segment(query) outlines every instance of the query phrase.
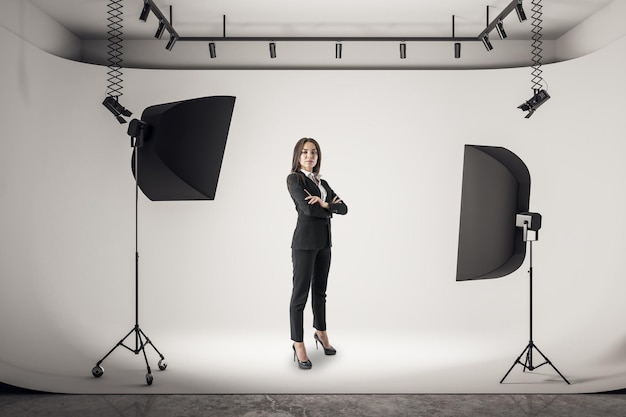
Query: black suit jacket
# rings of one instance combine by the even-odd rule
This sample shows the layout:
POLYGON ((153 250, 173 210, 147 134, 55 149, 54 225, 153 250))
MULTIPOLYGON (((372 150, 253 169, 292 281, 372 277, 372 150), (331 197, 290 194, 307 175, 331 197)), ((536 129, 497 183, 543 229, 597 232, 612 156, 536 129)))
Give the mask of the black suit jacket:
POLYGON ((320 188, 310 179, 301 173, 291 173, 287 178, 287 186, 296 208, 298 215, 297 221, 292 240, 292 249, 303 250, 312 250, 321 249, 327 246, 332 246, 331 233, 331 219, 334 214, 346 214, 348 210, 347 206, 343 201, 339 203, 331 203, 337 195, 325 180, 320 181, 327 192, 326 201, 330 204, 329 209, 324 209, 318 204, 310 204, 305 199, 308 195, 306 191, 312 195, 321 196, 320 188))

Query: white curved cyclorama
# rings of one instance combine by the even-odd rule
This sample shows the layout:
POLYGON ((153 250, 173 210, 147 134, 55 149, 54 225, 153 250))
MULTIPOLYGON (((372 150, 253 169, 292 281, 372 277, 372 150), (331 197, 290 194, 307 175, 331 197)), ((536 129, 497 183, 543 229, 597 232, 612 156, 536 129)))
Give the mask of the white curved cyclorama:
MULTIPOLYGON (((528 120, 516 106, 529 95, 528 69, 469 71, 188 71, 126 70, 124 105, 136 112, 151 105, 204 96, 229 95, 237 97, 214 201, 150 201, 140 194, 139 245, 142 257, 140 312, 143 324, 168 360, 167 371, 155 371, 151 393, 362 392, 589 392, 624 388, 626 384, 626 363, 623 353, 623 271, 626 144, 623 140, 625 39, 620 39, 599 51, 578 59, 543 67, 552 98, 528 120), (464 145, 468 143, 507 147, 522 159, 533 174, 531 210, 543 214, 542 239, 535 245, 535 333, 542 346, 572 384, 568 385, 549 369, 538 373, 511 372, 504 384, 498 383, 525 339, 528 319, 526 270, 522 267, 503 279, 460 283, 455 280, 464 145), (291 281, 290 239, 295 218, 285 183, 294 143, 302 136, 316 137, 323 149, 323 172, 350 207, 350 216, 333 220, 333 263, 328 292, 329 335, 339 354, 328 359, 307 340, 314 367, 305 379, 291 360, 287 310, 291 281), (581 76, 593 81, 593 88, 582 88, 581 76)), ((0 374, 4 383, 45 391, 87 393, 146 392, 143 360, 125 352, 109 356, 103 377, 94 379, 89 371, 133 319, 134 179, 128 162, 132 151, 125 131, 102 105, 106 69, 53 57, 0 28, 2 109, 0 127, 0 231, 0 374)))

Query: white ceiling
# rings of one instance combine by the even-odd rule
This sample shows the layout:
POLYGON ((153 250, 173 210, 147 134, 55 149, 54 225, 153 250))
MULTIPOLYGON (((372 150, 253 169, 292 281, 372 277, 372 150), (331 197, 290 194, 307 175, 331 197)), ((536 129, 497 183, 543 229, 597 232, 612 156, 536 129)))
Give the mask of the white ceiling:
MULTIPOLYGON (((512 0, 492 0, 488 3, 483 0, 390 0, 382 1, 360 0, 318 0, 314 1, 284 0, 154 0, 155 4, 168 17, 172 6, 173 26, 181 37, 215 37, 217 41, 223 34, 223 16, 226 15, 226 36, 231 37, 247 36, 270 37, 311 36, 340 38, 349 36, 362 37, 388 36, 411 37, 448 37, 452 35, 452 14, 456 17, 456 37, 475 37, 486 27, 487 4, 491 20, 499 14, 512 0)), ((29 0, 83 41, 104 41, 107 37, 107 11, 110 0, 29 0)), ((545 0, 541 2, 543 14, 542 33, 545 41, 557 39, 607 5, 612 0, 545 0)), ((152 13, 146 23, 138 19, 143 4, 143 0, 123 0, 123 37, 126 42, 140 40, 163 43, 153 38, 158 22, 152 13)), ((523 5, 529 20, 519 23, 514 11, 504 22, 509 40, 531 40, 532 0, 524 0, 523 5)), ((154 67, 164 66, 159 58, 155 57, 154 67)), ((180 61, 184 58, 180 52, 176 59, 180 61)))
MULTIPOLYGON (((367 0, 318 0, 311 2, 286 0, 155 0, 155 4, 167 16, 172 5, 174 27, 181 36, 222 36, 223 14, 227 17, 227 36, 396 36, 451 36, 451 16, 456 15, 456 36, 477 36, 485 26, 487 4, 492 19, 509 4, 511 0, 436 0, 432 1, 400 0, 371 1, 367 0)), ((30 0, 38 7, 81 39, 106 39, 107 0, 30 0)), ((611 0, 543 0, 542 4, 543 18, 543 34, 546 39, 556 39, 605 6, 611 0)), ((154 34, 155 24, 141 22, 138 18, 143 4, 142 0, 124 0, 124 33, 126 39, 150 39, 154 34)), ((528 39, 531 35, 528 24, 518 24, 514 12, 505 26, 511 39, 528 39)), ((523 4, 527 15, 531 17, 531 0, 525 0, 523 4)))

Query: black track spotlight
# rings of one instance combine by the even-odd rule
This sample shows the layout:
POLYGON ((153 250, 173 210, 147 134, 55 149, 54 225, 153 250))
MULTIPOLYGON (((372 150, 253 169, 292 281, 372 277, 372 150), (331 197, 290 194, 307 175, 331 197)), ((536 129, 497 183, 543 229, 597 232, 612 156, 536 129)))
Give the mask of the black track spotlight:
POLYGON ((335 58, 337 59, 341 59, 342 57, 342 44, 338 41, 335 46, 335 58))
POLYGON ((103 105, 113 114, 120 124, 126 123, 126 120, 122 116, 128 117, 132 116, 132 112, 123 107, 118 101, 117 97, 111 96, 107 96, 103 102, 103 105))
POLYGON ((165 29, 165 22, 162 20, 160 20, 159 23, 157 30, 155 34, 155 38, 160 39, 161 39, 165 29))
POLYGON ((527 20, 527 18, 522 5, 522 1, 520 0, 519 1, 516 5, 516 11, 519 21, 522 22, 527 20))
POLYGON ((170 38, 166 46, 167 51, 171 51, 173 48, 177 40, 177 38, 175 35, 171 34, 170 33, 170 38))
POLYGON ((507 35, 504 28, 503 22, 501 20, 497 22, 496 26, 496 30, 501 40, 502 39, 506 39, 507 37, 507 35))
MULTIPOLYGON (((455 42, 454 45, 454 57, 457 59, 461 57, 461 43, 459 42, 455 42)), ((454 39, 456 38, 455 33, 455 15, 452 15, 452 38, 454 39)))
POLYGON ((402 42, 401 44, 400 42, 400 59, 406 59, 406 43, 402 42))
POLYGON ((547 101, 550 97, 548 93, 542 89, 540 90, 534 90, 533 97, 521 104, 521 105, 517 107, 523 111, 529 111, 525 118, 530 118, 537 108, 547 101))
POLYGON ((214 42, 211 42, 208 44, 209 48, 210 58, 216 58, 216 46, 214 42))
POLYGON ((276 50, 276 45, 274 42, 270 42, 269 44, 270 58, 272 58, 272 59, 277 57, 276 50))
POLYGON ((481 39, 481 40, 487 51, 491 51, 493 48, 493 47, 489 39, 488 35, 484 35, 481 39))
POLYGON ((454 45, 454 57, 457 59, 461 57, 461 43, 457 42, 454 45))
POLYGON ((147 19, 151 10, 151 7, 149 3, 148 2, 144 2, 143 6, 139 19, 145 22, 147 19))

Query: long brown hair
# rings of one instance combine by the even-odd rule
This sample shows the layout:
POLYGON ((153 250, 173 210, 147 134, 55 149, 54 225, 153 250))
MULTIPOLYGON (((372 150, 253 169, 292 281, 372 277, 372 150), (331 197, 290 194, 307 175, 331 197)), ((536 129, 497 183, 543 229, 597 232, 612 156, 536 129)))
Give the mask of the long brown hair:
POLYGON ((306 143, 309 142, 313 143, 316 148, 318 157, 317 164, 313 168, 313 173, 317 176, 320 170, 322 158, 321 148, 316 140, 312 138, 306 138, 306 137, 299 140, 294 147, 291 173, 299 173, 301 168, 299 160, 303 149, 306 143))

